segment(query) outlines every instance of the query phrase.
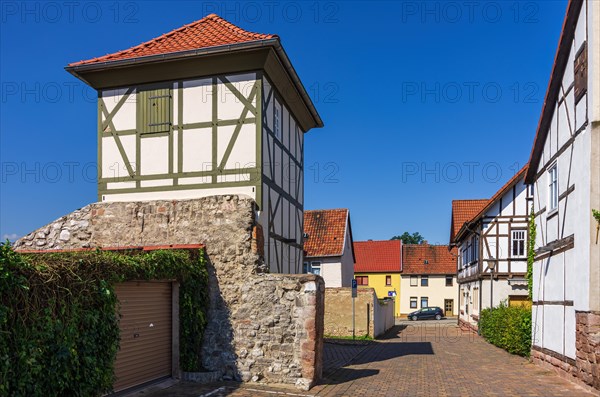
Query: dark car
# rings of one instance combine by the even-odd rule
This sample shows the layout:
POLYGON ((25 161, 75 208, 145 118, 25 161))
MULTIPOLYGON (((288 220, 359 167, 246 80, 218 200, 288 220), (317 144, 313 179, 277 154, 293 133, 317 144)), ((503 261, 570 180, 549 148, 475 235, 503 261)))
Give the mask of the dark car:
POLYGON ((443 310, 439 307, 426 307, 428 308, 423 308, 408 314, 408 318, 414 321, 428 319, 434 319, 439 320, 443 318, 444 314, 443 310))

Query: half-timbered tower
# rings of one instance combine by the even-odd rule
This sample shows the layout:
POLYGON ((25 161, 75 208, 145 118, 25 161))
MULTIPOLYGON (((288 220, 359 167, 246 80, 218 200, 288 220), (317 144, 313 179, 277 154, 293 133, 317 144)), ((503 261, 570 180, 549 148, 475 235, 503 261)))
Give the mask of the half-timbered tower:
MULTIPOLYGON (((529 192, 524 182, 526 166, 516 174, 489 200, 468 200, 466 212, 475 213, 471 218, 456 226, 457 231, 452 242, 457 248, 457 261, 459 292, 459 323, 475 329, 478 329, 479 315, 482 309, 493 307, 506 300, 510 304, 521 304, 528 299, 528 285, 526 280, 527 266, 528 210, 529 192)), ((453 217, 460 217, 465 210, 461 201, 454 201, 453 206, 453 217)))
POLYGON ((592 209, 600 210, 600 1, 570 0, 568 7, 530 159, 530 165, 525 181, 533 186, 535 221, 537 227, 535 260, 533 272, 533 337, 532 356, 536 362, 567 373, 585 385, 600 389, 600 244, 598 240, 597 223, 592 214, 592 209))
POLYGON ((159 199, 190 199, 214 195, 244 195, 252 197, 257 203, 257 217, 264 233, 266 263, 273 272, 298 273, 302 272, 303 188, 303 134, 312 128, 324 126, 321 119, 281 45, 278 36, 248 32, 213 14, 132 48, 72 64, 65 69, 98 91, 98 201, 139 201, 159 199))

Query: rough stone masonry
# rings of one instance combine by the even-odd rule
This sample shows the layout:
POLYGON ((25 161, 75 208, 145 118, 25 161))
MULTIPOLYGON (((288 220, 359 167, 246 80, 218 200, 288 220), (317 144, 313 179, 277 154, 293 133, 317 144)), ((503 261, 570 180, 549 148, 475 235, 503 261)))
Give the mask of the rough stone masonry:
POLYGON ((239 196, 213 196, 195 200, 93 203, 59 219, 23 237, 14 244, 16 250, 45 250, 188 244, 205 244, 208 261, 211 306, 208 313, 209 322, 204 335, 202 361, 206 370, 221 372, 224 377, 245 381, 286 384, 293 384, 305 390, 311 387, 322 375, 324 284, 322 277, 311 275, 267 274, 262 257, 262 233, 256 219, 256 204, 252 199, 239 196))

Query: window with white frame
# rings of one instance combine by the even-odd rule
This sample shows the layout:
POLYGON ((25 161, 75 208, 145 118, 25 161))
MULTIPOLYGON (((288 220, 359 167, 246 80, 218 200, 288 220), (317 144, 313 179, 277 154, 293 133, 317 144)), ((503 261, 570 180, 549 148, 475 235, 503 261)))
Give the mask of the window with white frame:
POLYGON ((428 297, 421 297, 421 308, 425 308, 429 307, 428 304, 428 297))
POLYGON ((525 254, 525 244, 526 230, 512 230, 511 234, 512 256, 515 257, 523 257, 525 254))
POLYGON ((410 276, 410 285, 411 287, 418 286, 418 277, 416 276, 410 276))
POLYGON ((320 275, 321 273, 321 262, 311 262, 311 269, 310 273, 317 275, 320 275))
POLYGON ((550 210, 555 210, 558 206, 558 173, 557 164, 555 164, 548 170, 549 188, 549 201, 548 205, 550 210))

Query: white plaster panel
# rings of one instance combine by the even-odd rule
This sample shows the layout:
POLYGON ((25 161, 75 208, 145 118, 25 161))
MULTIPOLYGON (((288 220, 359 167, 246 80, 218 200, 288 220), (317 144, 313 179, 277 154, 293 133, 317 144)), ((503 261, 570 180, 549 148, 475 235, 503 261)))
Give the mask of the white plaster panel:
MULTIPOLYGON (((136 89, 131 94, 113 117, 112 120, 115 127, 118 131, 123 130, 136 129, 136 89)), ((105 107, 109 114, 113 111, 119 102, 124 96, 127 89, 123 88, 124 89, 107 90, 102 92, 102 96, 105 106, 105 107)), ((105 121, 104 114, 101 120, 105 121)))
POLYGON ((274 150, 275 155, 274 159, 275 159, 274 163, 275 175, 275 181, 278 186, 282 186, 283 181, 282 180, 282 152, 281 148, 277 145, 275 145, 275 152, 274 150))
POLYGON ((224 182, 245 182, 250 181, 250 174, 247 174, 243 173, 245 174, 225 175, 217 175, 217 182, 221 183, 224 182))
MULTIPOLYGON (((228 87, 219 81, 217 85, 218 97, 218 118, 221 120, 229 120, 238 119, 241 115, 246 106, 244 104, 228 87)), ((228 78, 232 83, 233 86, 247 99, 248 99, 255 83, 255 80, 249 81, 240 80, 238 81, 231 81, 232 76, 228 76, 228 78)), ((256 106, 256 96, 254 96, 251 101, 252 105, 256 106)), ((252 113, 248 112, 246 117, 253 117, 252 113)))
POLYGON ((175 126, 179 125, 179 90, 178 83, 173 83, 172 86, 172 99, 171 97, 172 105, 172 115, 173 125, 175 126))
POLYGON ((564 332, 564 307, 556 305, 544 305, 544 310, 543 325, 544 329, 543 342, 543 347, 554 351, 560 354, 564 354, 563 344, 564 332))
POLYGON ((274 93, 271 93, 272 89, 271 85, 266 78, 263 79, 264 87, 264 100, 270 99, 269 100, 264 107, 263 111, 267 114, 265 114, 266 126, 273 132, 273 120, 274 106, 273 108, 274 100, 274 93))
POLYGON ((573 306, 566 306, 564 314, 564 334, 565 342, 564 340, 565 350, 564 355, 573 359, 577 358, 576 357, 576 321, 575 310, 573 306))
POLYGON ((586 8, 587 5, 585 1, 584 4, 581 8, 580 14, 575 28, 574 43, 572 50, 573 52, 577 52, 581 47, 586 40, 587 32, 586 28, 587 26, 587 12, 586 8))
MULTIPOLYGON (((569 117, 573 117, 573 113, 571 109, 567 110, 568 106, 568 101, 563 101, 559 107, 558 122, 558 148, 562 147, 563 144, 569 139, 570 135, 570 128, 572 128, 570 125, 571 121, 569 117), (569 110, 570 114, 567 114, 569 110)), ((569 96, 572 98, 573 89, 569 96)))
POLYGON ((545 259, 541 261, 536 261, 533 266, 533 284, 532 295, 533 301, 543 300, 545 291, 545 281, 544 277, 546 266, 549 261, 548 259, 545 259))
MULTIPOLYGON (((225 166, 225 169, 234 169, 254 167, 256 164, 256 152, 254 149, 256 146, 256 124, 244 124, 241 128, 240 132, 231 152, 230 156, 225 166)), ((219 149, 221 146, 221 137, 219 134, 219 149)), ((220 127, 219 130, 225 127, 220 127)))
POLYGON ((190 172, 207 171, 212 169, 212 128, 203 128, 201 129, 196 129, 184 130, 182 142, 183 170, 185 172, 190 172))
POLYGON ((141 158, 140 165, 141 169, 140 171, 141 175, 163 174, 168 172, 168 136, 159 136, 157 137, 143 137, 140 141, 140 154, 141 158))
POLYGON ((587 94, 588 96, 587 92, 580 100, 577 104, 576 107, 576 126, 575 131, 579 130, 585 123, 587 120, 587 94))
POLYGON ((166 186, 172 186, 173 184, 173 180, 171 179, 162 179, 160 180, 154 180, 140 181, 140 186, 143 187, 147 187, 166 186))
POLYGON ((183 185, 204 184, 213 182, 212 181, 212 177, 208 176, 205 176, 201 177, 194 177, 180 178, 178 181, 179 185, 183 185))
MULTIPOLYGON (((128 172, 125 164, 125 160, 122 158, 115 141, 114 137, 102 137, 102 175, 104 178, 128 176, 128 172)), ((128 160, 134 170, 135 170, 136 155, 136 139, 134 135, 128 135, 119 137, 128 160)))
POLYGON ((545 276, 545 283, 544 300, 557 301, 561 301, 565 299, 564 294, 564 267, 563 260, 564 262, 563 254, 557 254, 551 258, 548 265, 544 266, 545 276))
POLYGON ((267 178, 272 179, 272 174, 270 165, 273 157, 271 139, 269 135, 263 127, 262 152, 262 166, 263 172, 267 178))
POLYGON ((569 56, 563 77, 562 84, 563 89, 566 91, 569 86, 574 82, 574 68, 575 54, 574 47, 572 47, 570 53, 569 51, 569 56))
POLYGON ((183 120, 178 121, 181 123, 186 124, 202 122, 208 122, 212 121, 212 79, 201 79, 199 80, 189 80, 183 82, 183 120))
POLYGON ((111 182, 107 183, 107 188, 108 190, 115 189, 124 189, 135 188, 136 186, 136 182, 134 181, 132 182, 111 182))
POLYGON ((538 346, 542 346, 543 321, 543 310, 544 312, 543 306, 533 305, 532 308, 532 345, 538 346))
POLYGON ((518 261, 514 261, 512 262, 511 263, 511 271, 514 273, 526 273, 527 271, 527 263, 525 262, 518 261))
POLYGON ((239 187, 208 189, 171 190, 169 190, 162 192, 148 192, 113 194, 107 194, 104 201, 135 201, 158 200, 181 200, 212 196, 229 194, 249 197, 255 200, 256 196, 252 191, 252 186, 239 186, 239 187))

